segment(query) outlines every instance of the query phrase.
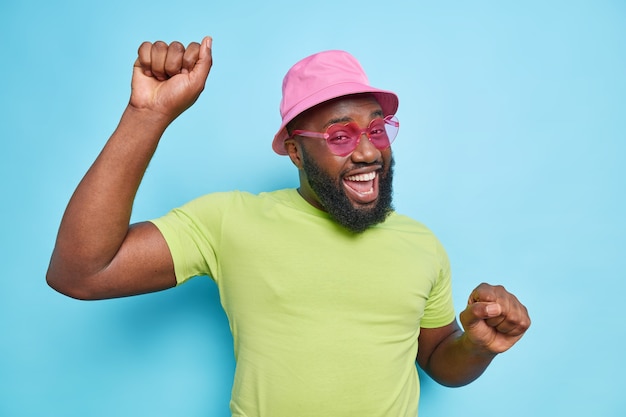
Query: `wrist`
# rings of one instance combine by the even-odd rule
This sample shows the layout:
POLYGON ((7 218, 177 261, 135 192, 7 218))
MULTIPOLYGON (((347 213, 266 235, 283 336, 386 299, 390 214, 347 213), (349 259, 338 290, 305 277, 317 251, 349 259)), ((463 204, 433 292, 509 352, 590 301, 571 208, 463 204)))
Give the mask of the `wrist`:
POLYGON ((129 102, 124 112, 122 119, 126 119, 130 121, 134 124, 140 125, 145 128, 152 128, 156 130, 164 131, 176 117, 174 115, 173 117, 152 109, 138 107, 129 102))
POLYGON ((465 332, 459 337, 459 341, 464 350, 469 354, 476 357, 484 358, 488 359, 492 359, 498 354, 490 350, 487 345, 477 343, 469 336, 467 332, 465 332))

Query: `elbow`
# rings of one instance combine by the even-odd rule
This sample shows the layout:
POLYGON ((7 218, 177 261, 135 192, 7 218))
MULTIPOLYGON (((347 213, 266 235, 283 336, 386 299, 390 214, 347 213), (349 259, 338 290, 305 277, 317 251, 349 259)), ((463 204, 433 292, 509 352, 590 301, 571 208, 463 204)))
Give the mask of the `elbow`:
POLYGON ((449 366, 449 364, 443 368, 433 369, 429 367, 421 367, 422 369, 432 380, 441 385, 450 388, 459 388, 470 384, 479 378, 483 374, 487 367, 487 363, 480 366, 471 366, 466 363, 459 367, 449 366))
POLYGON ((475 381, 481 374, 467 375, 462 375, 457 373, 447 374, 440 375, 429 370, 422 368, 422 369, 433 381, 442 386, 449 388, 457 388, 465 386, 475 381))
POLYGON ((59 293, 74 299, 81 300, 94 300, 98 298, 95 294, 83 283, 87 280, 73 277, 72 274, 60 272, 50 265, 46 274, 46 282, 48 286, 59 293))
POLYGON ((436 382, 443 386, 450 388, 459 388, 468 385, 473 382, 479 377, 477 375, 476 377, 472 377, 463 379, 456 378, 444 379, 435 379, 436 382))

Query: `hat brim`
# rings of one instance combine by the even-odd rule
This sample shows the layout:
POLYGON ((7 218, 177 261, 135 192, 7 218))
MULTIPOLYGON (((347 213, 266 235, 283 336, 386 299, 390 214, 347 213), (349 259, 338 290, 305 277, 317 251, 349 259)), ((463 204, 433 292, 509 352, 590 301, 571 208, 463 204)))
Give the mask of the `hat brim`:
POLYGON ((385 116, 395 114, 398 108, 399 101, 397 95, 390 91, 375 89, 370 86, 359 83, 348 83, 336 84, 316 92, 297 103, 288 113, 283 116, 282 123, 277 133, 274 138, 272 145, 273 150, 280 155, 288 155, 284 145, 285 140, 289 138, 286 128, 286 125, 301 113, 317 105, 333 99, 349 95, 369 93, 373 95, 380 105, 385 116))

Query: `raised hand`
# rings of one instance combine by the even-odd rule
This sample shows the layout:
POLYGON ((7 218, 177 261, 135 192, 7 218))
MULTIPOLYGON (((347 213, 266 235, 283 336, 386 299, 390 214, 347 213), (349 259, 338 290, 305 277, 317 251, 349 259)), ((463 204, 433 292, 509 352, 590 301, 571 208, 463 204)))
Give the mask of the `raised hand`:
POLYGON ((192 105, 197 99, 204 88, 206 80, 212 65, 212 41, 211 37, 205 37, 200 44, 192 42, 186 48, 179 42, 173 42, 169 44, 159 41, 153 43, 147 42, 142 43, 138 50, 138 57, 134 64, 130 105, 136 109, 154 111, 164 116, 170 122, 192 105))

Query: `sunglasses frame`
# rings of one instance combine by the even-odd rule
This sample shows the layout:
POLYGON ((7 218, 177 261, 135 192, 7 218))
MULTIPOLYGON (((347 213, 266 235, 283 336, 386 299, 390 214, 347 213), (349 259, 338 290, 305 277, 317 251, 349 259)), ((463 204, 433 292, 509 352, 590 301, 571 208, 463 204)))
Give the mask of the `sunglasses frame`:
POLYGON ((376 118, 372 120, 366 129, 360 128, 355 122, 343 123, 335 123, 330 125, 325 132, 316 132, 304 130, 294 130, 290 138, 297 136, 324 139, 330 151, 337 156, 346 156, 351 153, 357 148, 364 133, 368 139, 377 149, 382 150, 388 148, 392 144, 396 137, 399 129, 399 121, 395 115, 389 115, 383 118, 376 118), (332 136, 327 133, 342 127, 347 131, 356 135, 356 140, 353 135, 347 136, 351 139, 349 143, 351 146, 347 148, 347 144, 341 145, 337 145, 332 142, 332 136), (372 124, 380 120, 383 121, 387 140, 380 145, 378 139, 372 140, 371 134, 372 124), (341 151, 344 147, 346 150, 341 151))

